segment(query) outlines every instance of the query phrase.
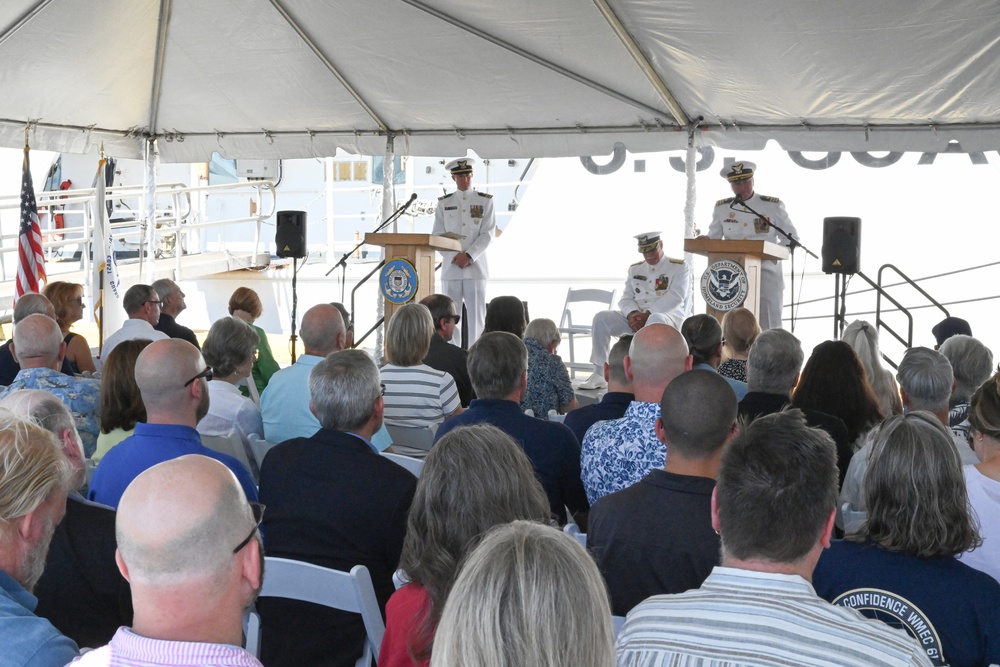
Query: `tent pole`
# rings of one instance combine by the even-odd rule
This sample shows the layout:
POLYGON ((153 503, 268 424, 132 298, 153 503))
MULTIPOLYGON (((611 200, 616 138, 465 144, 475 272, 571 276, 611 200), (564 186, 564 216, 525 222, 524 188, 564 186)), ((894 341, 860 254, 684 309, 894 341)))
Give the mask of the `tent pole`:
POLYGON ((156 214, 156 164, 158 155, 155 138, 149 138, 145 144, 144 164, 145 174, 142 203, 143 213, 141 226, 140 255, 140 279, 147 284, 151 284, 154 280, 155 262, 156 214))
MULTIPOLYGON (((694 216, 696 201, 696 179, 698 156, 694 143, 694 130, 689 130, 685 164, 686 186, 686 197, 684 211, 684 239, 695 238, 695 223, 694 216)), ((685 252, 685 260, 690 266, 694 260, 694 254, 685 252)), ((689 303, 694 303, 695 283, 693 279, 690 287, 692 299, 689 303)))
MULTIPOLYGON (((390 132, 387 137, 386 148, 383 164, 383 183, 381 221, 385 221, 395 212, 394 182, 394 134, 390 132)), ((385 324, 376 330, 375 356, 376 364, 382 366, 384 346, 383 339, 385 324)), ((378 290, 377 295, 377 307, 376 322, 384 317, 384 299, 378 290)), ((397 233, 397 223, 393 222, 392 232, 397 233)), ((388 259, 385 255, 385 248, 383 247, 383 260, 388 259)))

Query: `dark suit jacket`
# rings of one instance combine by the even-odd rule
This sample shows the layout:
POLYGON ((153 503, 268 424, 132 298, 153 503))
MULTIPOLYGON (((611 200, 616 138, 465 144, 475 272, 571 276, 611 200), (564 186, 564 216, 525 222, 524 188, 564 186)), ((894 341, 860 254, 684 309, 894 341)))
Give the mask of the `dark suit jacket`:
POLYGON ((161 312, 159 322, 152 328, 167 335, 172 338, 176 338, 188 341, 198 348, 200 348, 197 338, 192 329, 184 326, 177 323, 174 317, 161 312))
POLYGON ((473 397, 473 390, 467 366, 467 351, 442 339, 436 332, 432 337, 430 348, 422 362, 431 368, 449 373, 455 381, 458 391, 462 407, 468 407, 473 397))
MULTIPOLYGON (((820 411, 803 409, 809 427, 820 428, 828 433, 836 443, 838 456, 839 483, 841 487, 854 452, 847 428, 843 421, 839 418, 820 411)), ((778 412, 791 403, 788 397, 760 392, 749 392, 739 404, 739 416, 749 422, 757 417, 778 412)))
MULTIPOLYGON (((416 488, 416 478, 403 468, 374 452, 361 438, 350 434, 322 429, 310 438, 298 438, 281 443, 269 451, 261 467, 259 498, 266 506, 263 524, 266 554, 310 562, 325 567, 346 571, 361 563, 369 569, 382 611, 394 588, 390 577, 398 566, 406 525, 407 514, 416 488)), ((352 665, 361 654, 365 633, 360 616, 323 609, 312 604, 264 597, 257 602, 262 619, 262 662, 270 667, 352 665)))
POLYGON ((38 600, 37 615, 47 618, 59 631, 71 638, 81 647, 95 648, 107 644, 121 625, 131 626, 133 614, 129 585, 119 572, 115 560, 115 510, 86 500, 76 493, 67 499, 65 518, 56 527, 46 561, 45 570, 34 591, 38 600))

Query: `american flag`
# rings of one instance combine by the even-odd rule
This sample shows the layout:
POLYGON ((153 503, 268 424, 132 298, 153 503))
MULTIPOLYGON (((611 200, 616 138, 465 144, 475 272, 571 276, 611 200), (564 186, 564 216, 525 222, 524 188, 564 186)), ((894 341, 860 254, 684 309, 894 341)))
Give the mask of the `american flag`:
POLYGON ((42 239, 35 196, 29 166, 29 148, 25 145, 24 154, 20 209, 19 254, 14 302, 26 293, 41 292, 41 286, 46 280, 42 239))

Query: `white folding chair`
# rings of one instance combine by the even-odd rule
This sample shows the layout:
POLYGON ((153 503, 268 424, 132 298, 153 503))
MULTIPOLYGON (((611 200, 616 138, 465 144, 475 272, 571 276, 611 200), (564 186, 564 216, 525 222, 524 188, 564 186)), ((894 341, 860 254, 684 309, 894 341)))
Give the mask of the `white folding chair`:
POLYGON ((415 476, 419 478, 424 464, 423 460, 403 455, 386 452, 381 452, 382 456, 396 463, 410 472, 415 476))
MULTIPOLYGON (((247 469, 252 474, 255 470, 259 471, 259 464, 251 465, 246 449, 240 436, 238 433, 233 433, 228 436, 216 436, 200 435, 201 443, 206 447, 215 451, 229 455, 240 461, 247 469)), ((254 482, 258 481, 259 474, 254 476, 254 482)))
MULTIPOLYGON (((373 660, 377 662, 385 628, 368 569, 362 565, 355 565, 349 573, 322 567, 310 563, 275 557, 265 557, 265 576, 259 597, 278 597, 308 602, 361 615, 367 635, 363 653, 356 663, 356 667, 370 667, 373 660)), ((260 652, 261 628, 259 615, 254 610, 246 620, 246 649, 257 658, 260 652)))
POLYGON ((263 461, 268 451, 275 446, 276 443, 272 443, 252 433, 248 435, 248 442, 259 467, 262 466, 263 461))
POLYGON ((612 309, 617 290, 587 289, 580 289, 568 288, 567 297, 559 327, 559 333, 569 342, 569 361, 565 364, 574 378, 577 370, 588 371, 593 371, 593 365, 588 362, 575 362, 575 356, 574 337, 579 336, 592 336, 592 320, 597 311, 612 309), (586 314, 577 311, 577 323, 573 322, 573 311, 571 304, 591 303, 597 306, 588 308, 586 314))
POLYGON ((577 540, 585 549, 587 546, 587 534, 581 532, 578 525, 574 523, 568 523, 563 527, 563 532, 577 540))
POLYGON ((436 430, 424 427, 418 428, 384 424, 392 440, 393 448, 396 453, 415 458, 424 458, 433 445, 436 430))
POLYGON ((612 616, 614 632, 615 637, 617 638, 626 620, 625 616, 617 616, 612 616))

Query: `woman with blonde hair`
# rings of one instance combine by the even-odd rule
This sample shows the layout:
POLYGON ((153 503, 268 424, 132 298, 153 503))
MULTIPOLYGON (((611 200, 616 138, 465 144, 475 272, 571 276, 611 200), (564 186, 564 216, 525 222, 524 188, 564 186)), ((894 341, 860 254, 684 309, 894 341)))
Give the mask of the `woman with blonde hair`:
POLYGON ((239 287, 231 295, 228 306, 229 314, 251 325, 258 335, 260 341, 257 346, 257 356, 253 364, 252 373, 252 378, 259 397, 263 392, 272 375, 280 369, 273 356, 266 333, 253 323, 262 315, 262 304, 260 298, 253 289, 246 287, 239 287))
POLYGON ((74 373, 96 372, 96 368, 89 344, 83 336, 70 330, 73 324, 83 318, 83 285, 62 281, 56 281, 46 285, 42 293, 53 305, 58 323, 66 344, 65 359, 74 373))
POLYGON ((727 312, 723 318, 722 322, 724 349, 726 360, 721 363, 717 369, 720 375, 742 382, 747 382, 746 372, 749 349, 761 330, 756 318, 749 309, 741 307, 727 312))
POLYGON ((400 563, 410 582, 391 597, 386 608, 386 630, 380 653, 379 667, 398 667, 427 664, 436 628, 462 559, 470 552, 489 529, 518 519, 548 521, 550 516, 549 502, 537 479, 531 462, 512 438, 494 426, 478 424, 457 428, 443 436, 427 456, 410 509, 400 563))
POLYGON ((430 667, 474 666, 479 667, 522 667, 532 665, 551 667, 609 667, 615 664, 613 627, 605 584, 592 558, 575 539, 550 526, 524 521, 516 521, 496 528, 485 537, 463 564, 445 606, 434 642, 430 667))
POLYGON ((882 365, 878 342, 878 332, 871 324, 863 320, 856 320, 845 328, 840 340, 848 344, 855 352, 864 369, 867 380, 875 395, 882 415, 902 414, 903 410, 898 386, 892 372, 882 365))

